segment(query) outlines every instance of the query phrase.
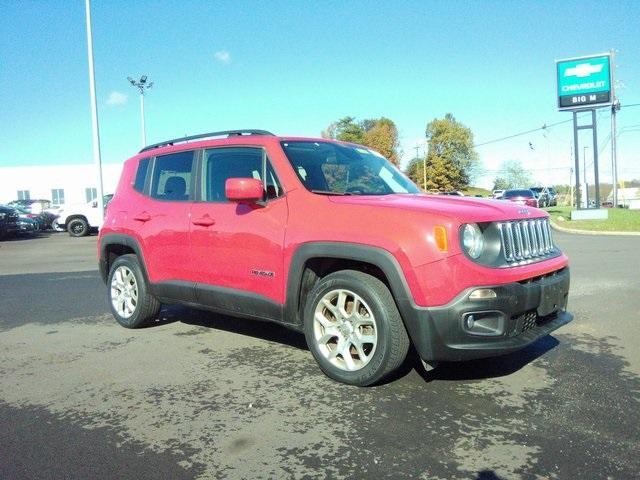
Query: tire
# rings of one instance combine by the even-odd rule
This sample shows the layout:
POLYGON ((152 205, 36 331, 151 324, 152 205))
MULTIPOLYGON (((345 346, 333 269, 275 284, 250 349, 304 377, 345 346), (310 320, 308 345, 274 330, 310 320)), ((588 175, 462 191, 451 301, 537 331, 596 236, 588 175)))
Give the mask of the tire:
POLYGON ((51 223, 51 229, 57 232, 61 232, 65 231, 65 229, 59 226, 57 217, 56 219, 55 218, 51 223))
POLYGON ((88 235, 89 231, 89 226, 87 221, 84 218, 78 217, 73 219, 66 224, 69 235, 73 237, 82 237, 88 235))
POLYGON ((384 283, 370 275, 355 270, 343 270, 328 275, 320 280, 308 295, 304 311, 304 331, 308 347, 322 370, 328 377, 343 383, 359 386, 368 386, 378 383, 401 366, 406 357, 410 342, 402 320, 392 295, 384 283), (358 314, 353 310, 357 305, 358 314))
POLYGON ((113 315, 119 324, 127 328, 140 328, 147 325, 156 318, 160 310, 161 304, 154 296, 149 293, 148 287, 137 257, 131 253, 119 257, 114 261, 110 269, 107 285, 108 302, 113 315))

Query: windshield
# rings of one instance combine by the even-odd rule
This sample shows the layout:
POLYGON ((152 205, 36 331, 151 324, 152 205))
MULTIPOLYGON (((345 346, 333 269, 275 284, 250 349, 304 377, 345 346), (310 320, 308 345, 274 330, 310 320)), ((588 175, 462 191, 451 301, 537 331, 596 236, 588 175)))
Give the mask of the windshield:
POLYGON ((397 193, 420 193, 419 189, 391 163, 379 154, 364 147, 345 145, 329 142, 287 141, 280 144, 296 173, 306 188, 315 193, 330 195, 381 195, 397 193))

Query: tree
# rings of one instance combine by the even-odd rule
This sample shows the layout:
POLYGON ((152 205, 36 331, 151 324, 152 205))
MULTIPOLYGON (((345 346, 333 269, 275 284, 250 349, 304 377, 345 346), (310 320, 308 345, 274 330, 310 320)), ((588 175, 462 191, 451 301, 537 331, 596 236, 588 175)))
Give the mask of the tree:
POLYGON ((394 122, 388 118, 382 117, 378 119, 367 119, 357 122, 354 117, 347 116, 341 119, 336 122, 332 122, 322 133, 322 138, 331 138, 347 142, 364 145, 378 152, 398 166, 402 154, 401 153, 397 128, 394 122))
POLYGON ((510 186, 507 180, 503 177, 496 177, 494 181, 493 190, 506 190, 510 188, 510 186))
POLYGON ((332 138, 347 142, 362 144, 363 142, 365 132, 361 124, 356 122, 354 117, 347 116, 330 125, 329 129, 333 126, 332 138))
POLYGON ((423 189, 424 183, 424 164, 423 166, 424 158, 416 157, 409 161, 409 163, 405 171, 406 175, 418 186, 423 189))
POLYGON ((501 169, 506 186, 507 185, 506 189, 521 188, 527 188, 531 183, 531 173, 523 167, 519 160, 507 160, 502 163, 501 169))
POLYGON ((388 118, 382 117, 380 119, 372 121, 367 119, 363 123, 364 130, 363 143, 367 146, 380 153, 394 164, 399 165, 401 154, 397 128, 394 122, 388 118))
POLYGON ((427 184, 433 184, 435 188, 442 191, 449 190, 458 190, 466 187, 476 178, 480 171, 478 156, 473 146, 473 135, 470 129, 454 119, 453 114, 447 113, 443 119, 434 119, 427 126, 425 132, 428 142, 427 165, 427 176, 434 175, 434 179, 428 179, 427 184))

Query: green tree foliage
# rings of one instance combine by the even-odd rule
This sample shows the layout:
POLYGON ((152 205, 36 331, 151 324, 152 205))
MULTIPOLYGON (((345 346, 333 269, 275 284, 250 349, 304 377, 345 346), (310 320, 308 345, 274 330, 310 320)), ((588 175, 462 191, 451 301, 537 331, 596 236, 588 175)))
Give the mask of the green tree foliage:
POLYGON ((409 163, 404 173, 418 186, 423 189, 424 187, 424 167, 423 162, 425 158, 415 157, 409 163))
POLYGON ((395 164, 399 165, 401 154, 397 128, 392 120, 384 117, 377 119, 367 119, 357 122, 354 117, 348 116, 330 124, 322 133, 323 138, 330 138, 352 143, 364 145, 378 152, 395 164))
POLYGON ((476 178, 480 171, 478 156, 473 146, 473 135, 470 129, 455 119, 449 112, 443 119, 435 119, 427 125, 425 132, 428 141, 427 164, 427 188, 443 191, 464 189, 476 178))
POLYGON ((505 185, 504 189, 527 188, 531 185, 532 181, 530 172, 524 168, 519 160, 508 160, 503 162, 501 167, 502 175, 501 180, 504 180, 503 185, 505 185))
POLYGON ((496 177, 494 181, 493 190, 505 190, 510 188, 510 186, 507 180, 503 177, 496 177))
POLYGON ((364 133, 363 140, 364 144, 383 155, 386 158, 396 165, 400 164, 401 151, 398 136, 398 131, 394 122, 387 118, 383 117, 373 121, 366 121, 372 125, 364 124, 364 133))

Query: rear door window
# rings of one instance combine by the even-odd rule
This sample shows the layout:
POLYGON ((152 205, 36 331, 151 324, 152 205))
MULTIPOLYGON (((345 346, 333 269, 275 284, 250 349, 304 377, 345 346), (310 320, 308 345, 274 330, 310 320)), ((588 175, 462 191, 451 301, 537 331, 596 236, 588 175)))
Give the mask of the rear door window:
POLYGON ((151 197, 161 200, 174 201, 187 201, 191 198, 194 157, 194 151, 189 151, 156 157, 154 164, 152 181, 151 186, 151 197))

